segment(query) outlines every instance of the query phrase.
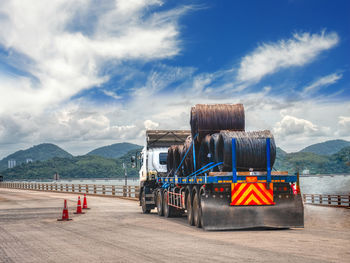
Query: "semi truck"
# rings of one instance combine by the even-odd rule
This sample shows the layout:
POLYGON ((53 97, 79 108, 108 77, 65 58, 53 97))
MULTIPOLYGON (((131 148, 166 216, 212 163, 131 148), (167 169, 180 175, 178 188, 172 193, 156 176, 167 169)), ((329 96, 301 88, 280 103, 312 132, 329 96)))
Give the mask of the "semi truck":
MULTIPOLYGON (((271 164, 271 153, 275 148, 273 137, 269 136, 252 134, 242 131, 228 133, 215 126, 210 133, 203 136, 200 142, 197 138, 203 130, 194 131, 192 126, 190 130, 147 130, 145 144, 140 156, 141 161, 139 202, 143 213, 147 214, 155 207, 159 216, 172 217, 187 216, 188 224, 206 230, 224 230, 254 228, 304 228, 304 216, 302 199, 300 191, 298 174, 290 174, 284 171, 273 171, 271 164), (225 138, 226 144, 219 147, 220 139, 214 141, 217 146, 231 155, 221 156, 213 150, 204 151, 202 145, 211 145, 213 138, 225 138), (169 155, 175 149, 181 149, 178 160, 173 162, 169 155), (242 154, 251 143, 256 140, 260 145, 252 147, 253 152, 242 154), (265 167, 255 167, 253 158, 266 161, 265 167), (256 168, 242 169, 243 163, 256 168), (208 162, 200 164, 200 158, 207 158, 208 162)), ((191 127, 193 120, 191 115, 191 127)), ((214 112, 213 118, 217 117, 214 112)))

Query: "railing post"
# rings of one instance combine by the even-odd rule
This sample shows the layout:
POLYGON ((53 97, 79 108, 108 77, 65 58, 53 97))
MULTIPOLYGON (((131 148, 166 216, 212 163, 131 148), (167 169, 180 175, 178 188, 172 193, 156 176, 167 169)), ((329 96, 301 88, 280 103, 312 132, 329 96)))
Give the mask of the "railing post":
POLYGON ((131 186, 128 186, 128 197, 131 197, 131 186))
POLYGON ((78 187, 79 192, 81 192, 81 184, 79 184, 78 187))
POLYGON ((323 198, 322 195, 319 195, 319 202, 321 205, 323 201, 322 198, 323 198))
POLYGON ((339 207, 341 204, 341 196, 338 195, 337 198, 339 207))
POLYGON ((96 185, 94 185, 94 193, 95 195, 97 191, 96 190, 96 185))
POLYGON ((331 205, 331 198, 329 194, 328 197, 328 204, 331 205))
POLYGON ((72 184, 72 192, 75 192, 75 186, 76 185, 72 184))
POLYGON ((68 184, 66 184, 66 192, 70 191, 69 190, 68 184))
POLYGON ((314 195, 311 195, 311 201, 313 205, 314 203, 314 195))
POLYGON ((115 187, 116 186, 112 185, 112 195, 115 195, 115 187))
POLYGON ((139 188, 135 186, 134 189, 135 187, 135 198, 139 198, 139 188))
POLYGON ((127 190, 125 185, 123 185, 123 197, 126 197, 126 192, 127 190))
POLYGON ((102 185, 102 194, 105 195, 105 185, 102 185))

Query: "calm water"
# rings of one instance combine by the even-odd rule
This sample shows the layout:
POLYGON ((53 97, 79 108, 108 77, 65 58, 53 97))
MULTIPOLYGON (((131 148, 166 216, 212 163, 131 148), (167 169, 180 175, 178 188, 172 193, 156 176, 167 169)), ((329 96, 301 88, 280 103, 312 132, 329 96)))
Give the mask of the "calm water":
MULTIPOLYGON (((332 176, 324 175, 322 176, 317 176, 301 177, 300 179, 301 189, 302 193, 309 194, 334 194, 345 195, 350 194, 350 175, 336 175, 332 176)), ((109 185, 125 185, 125 179, 91 179, 87 180, 83 179, 78 180, 74 180, 42 181, 27 181, 25 182, 48 183, 69 184, 86 184, 109 185)), ((129 178, 127 182, 128 185, 139 185, 139 180, 136 178, 129 178)))
POLYGON ((337 175, 331 176, 325 175, 323 176, 318 176, 300 177, 301 192, 307 194, 332 194, 345 195, 350 194, 350 175, 337 175))

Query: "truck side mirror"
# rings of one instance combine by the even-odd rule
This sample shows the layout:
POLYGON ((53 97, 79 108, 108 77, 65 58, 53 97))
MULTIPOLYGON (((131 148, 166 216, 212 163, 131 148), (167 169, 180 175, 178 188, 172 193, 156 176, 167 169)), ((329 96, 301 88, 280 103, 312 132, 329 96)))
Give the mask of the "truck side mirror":
POLYGON ((131 156, 130 161, 131 159, 132 168, 135 168, 136 166, 136 157, 135 156, 131 156))

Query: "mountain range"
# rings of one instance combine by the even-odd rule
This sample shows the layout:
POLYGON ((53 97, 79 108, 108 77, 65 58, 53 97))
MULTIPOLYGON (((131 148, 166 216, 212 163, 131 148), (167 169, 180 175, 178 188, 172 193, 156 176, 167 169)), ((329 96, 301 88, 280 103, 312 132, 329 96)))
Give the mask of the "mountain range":
POLYGON ((0 162, 0 171, 8 168, 8 160, 15 160, 17 165, 24 163, 30 162, 41 161, 45 161, 51 159, 55 157, 66 158, 70 158, 74 156, 56 145, 48 143, 44 143, 32 147, 28 149, 24 150, 20 150, 4 158, 0 162))
POLYGON ((341 140, 330 140, 322 143, 319 143, 311 145, 301 150, 300 152, 305 152, 314 153, 320 155, 330 155, 334 154, 338 152, 342 149, 348 146, 350 146, 350 142, 349 141, 341 140))
MULTIPOLYGON (((120 177, 124 176, 124 172, 122 168, 122 163, 127 164, 127 171, 130 176, 137 176, 138 170, 130 166, 130 157, 143 147, 129 143, 119 143, 98 148, 82 156, 74 156, 54 144, 46 143, 34 146, 26 150, 20 150, 6 157, 0 161, 0 171, 5 179, 51 179, 53 174, 57 172, 61 175, 61 178, 97 178, 120 177), (17 166, 7 170, 8 161, 12 159, 16 161, 17 166), (27 163, 27 159, 31 159, 32 162, 27 163)), ((297 171, 309 170, 310 174, 323 173, 350 173, 350 142, 342 140, 333 140, 308 146, 300 151, 292 153, 288 153, 277 146, 277 154, 274 169, 293 173, 297 171)))
POLYGON ((130 151, 133 150, 138 150, 142 147, 140 146, 135 144, 129 143, 123 142, 125 143, 118 143, 107 146, 102 147, 95 149, 88 153, 86 154, 88 155, 92 155, 99 156, 107 158, 118 158, 126 154, 130 151))

